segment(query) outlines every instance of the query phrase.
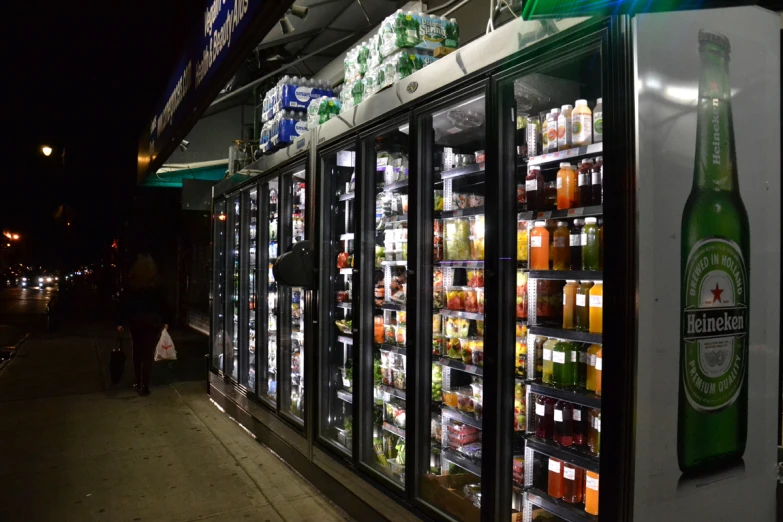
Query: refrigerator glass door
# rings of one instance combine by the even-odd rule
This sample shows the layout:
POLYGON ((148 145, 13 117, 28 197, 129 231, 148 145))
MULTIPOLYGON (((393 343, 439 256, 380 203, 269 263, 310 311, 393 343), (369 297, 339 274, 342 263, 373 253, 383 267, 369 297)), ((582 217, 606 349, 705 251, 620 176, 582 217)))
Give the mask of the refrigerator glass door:
POLYGON ((422 310, 432 310, 422 334, 431 368, 428 381, 431 393, 420 398, 419 404, 430 424, 430 438, 422 442, 429 447, 429 452, 417 451, 417 455, 426 460, 421 467, 420 498, 437 509, 458 520, 479 520, 481 507, 481 467, 483 419, 484 301, 485 180, 486 118, 486 96, 480 92, 423 116, 419 123, 423 141, 421 164, 426 171, 420 175, 429 182, 422 193, 432 193, 433 203, 426 202, 422 234, 433 238, 431 242, 421 241, 421 245, 431 245, 432 252, 424 254, 423 288, 433 290, 425 293, 422 310))
MULTIPOLYGON (((304 425, 304 334, 305 316, 304 312, 305 296, 305 289, 298 287, 286 287, 283 293, 285 306, 283 317, 285 324, 281 332, 283 364, 286 369, 286 376, 290 375, 290 379, 285 379, 282 383, 285 387, 282 399, 281 410, 291 415, 297 424, 304 425)), ((287 250, 296 243, 305 239, 305 228, 304 224, 306 203, 305 170, 302 168, 283 177, 285 188, 284 196, 285 212, 285 227, 283 240, 287 250)))
POLYGON ((212 333, 212 366, 224 372, 224 344, 226 323, 225 319, 226 303, 226 282, 225 278, 226 270, 226 223, 227 219, 226 208, 226 201, 222 199, 215 202, 213 221, 214 247, 213 272, 212 333))
POLYGON ((551 61, 539 69, 500 82, 499 115, 516 114, 516 122, 502 122, 502 143, 506 144, 501 164, 503 176, 513 176, 517 189, 517 223, 516 228, 517 272, 514 291, 516 298, 515 310, 501 310, 510 323, 515 322, 515 347, 504 346, 501 353, 504 363, 515 367, 513 442, 512 511, 551 514, 570 520, 598 513, 598 491, 590 486, 598 483, 601 411, 603 236, 602 139, 602 106, 596 103, 602 97, 601 53, 597 46, 576 56, 551 61))
POLYGON ((354 342, 358 347, 358 324, 354 324, 352 305, 358 292, 358 268, 353 264, 356 236, 356 198, 358 181, 355 174, 356 152, 355 146, 322 155, 320 165, 320 192, 322 196, 322 214, 320 254, 322 267, 320 300, 321 320, 319 384, 320 388, 318 395, 321 402, 319 410, 318 435, 321 440, 343 456, 350 458, 353 450, 354 342))
POLYGON ((262 235, 265 239, 266 256, 267 262, 263 269, 263 274, 259 274, 266 282, 265 288, 264 319, 266 349, 265 353, 266 361, 265 367, 266 373, 259 395, 271 407, 277 409, 278 366, 278 319, 279 315, 278 296, 278 286, 274 278, 272 268, 279 255, 279 237, 280 232, 278 211, 279 205, 279 180, 275 178, 266 183, 264 192, 266 200, 264 207, 264 230, 262 235))
MULTIPOLYGON (((372 425, 362 426, 365 452, 360 457, 365 463, 400 486, 405 485, 406 451, 407 347, 407 292, 409 175, 409 131, 407 123, 402 129, 397 128, 367 139, 363 145, 364 153, 362 179, 371 184, 371 200, 363 203, 365 209, 372 213, 362 219, 363 226, 370 229, 361 231, 361 238, 367 242, 362 245, 361 266, 372 270, 372 312, 362 310, 361 324, 372 324, 372 343, 362 344, 362 361, 372 360, 373 380, 365 379, 362 397, 364 422, 372 425)), ((368 290, 361 295, 370 298, 368 290)), ((353 317, 359 318, 359 310, 353 317)))
POLYGON ((240 241, 241 231, 240 198, 237 194, 229 199, 227 265, 229 291, 228 310, 228 319, 225 354, 226 358, 225 370, 236 380, 238 376, 238 353, 240 330, 240 250, 241 246, 240 241))
POLYGON ((242 348, 245 353, 242 354, 241 376, 240 383, 254 393, 256 389, 256 354, 257 322, 257 299, 258 291, 257 287, 258 233, 258 188, 255 187, 243 193, 245 200, 245 208, 248 214, 244 217, 247 227, 246 242, 247 240, 246 268, 241 271, 247 282, 247 295, 245 305, 245 319, 248 324, 243 342, 242 348))

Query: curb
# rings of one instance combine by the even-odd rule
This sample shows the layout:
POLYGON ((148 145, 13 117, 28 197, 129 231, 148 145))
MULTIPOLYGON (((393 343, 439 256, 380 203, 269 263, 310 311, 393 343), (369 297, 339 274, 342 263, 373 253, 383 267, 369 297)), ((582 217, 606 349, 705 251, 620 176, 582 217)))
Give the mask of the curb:
POLYGON ((6 347, 6 349, 10 351, 10 357, 5 360, 0 362, 0 374, 4 369, 14 358, 18 352, 18 349, 30 338, 30 333, 28 332, 14 345, 11 347, 6 347))

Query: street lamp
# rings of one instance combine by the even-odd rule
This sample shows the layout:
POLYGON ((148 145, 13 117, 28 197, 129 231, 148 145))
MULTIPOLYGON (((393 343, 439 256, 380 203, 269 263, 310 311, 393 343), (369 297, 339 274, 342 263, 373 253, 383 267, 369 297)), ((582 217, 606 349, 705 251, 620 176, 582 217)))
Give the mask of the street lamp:
POLYGON ((47 157, 51 155, 53 151, 53 150, 50 146, 46 145, 43 145, 41 148, 42 153, 47 157))

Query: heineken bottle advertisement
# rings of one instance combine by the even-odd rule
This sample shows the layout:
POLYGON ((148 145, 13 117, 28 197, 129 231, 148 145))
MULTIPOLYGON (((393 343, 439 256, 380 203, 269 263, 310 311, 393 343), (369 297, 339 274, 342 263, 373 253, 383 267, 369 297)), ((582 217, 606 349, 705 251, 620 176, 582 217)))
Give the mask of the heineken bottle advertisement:
POLYGON ((776 520, 780 275, 780 148, 780 42, 781 20, 778 14, 755 7, 732 8, 639 15, 634 18, 638 233, 638 319, 634 507, 634 521, 776 520))

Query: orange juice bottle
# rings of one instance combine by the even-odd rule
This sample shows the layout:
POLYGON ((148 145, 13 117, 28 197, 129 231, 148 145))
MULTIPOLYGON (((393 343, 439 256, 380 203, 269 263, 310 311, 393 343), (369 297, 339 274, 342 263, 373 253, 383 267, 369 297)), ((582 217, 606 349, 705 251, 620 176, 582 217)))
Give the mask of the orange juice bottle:
POLYGON ((561 221, 557 223, 557 227, 553 234, 553 245, 552 250, 553 270, 568 270, 570 266, 569 230, 566 222, 561 221))
POLYGON ((576 191, 577 179, 576 172, 568 162, 560 163, 560 168, 557 174, 556 184, 557 188, 557 210, 565 210, 575 207, 576 191))
POLYGON ((563 329, 571 330, 575 329, 574 320, 575 306, 577 286, 577 282, 574 280, 567 280, 566 284, 563 289, 563 329))
POLYGON ((603 286, 601 281, 593 281, 594 285, 589 292, 589 333, 602 333, 602 310, 603 286))
POLYGON ((586 389, 590 391, 596 391, 596 360, 598 351, 601 349, 601 345, 593 344, 588 347, 587 353, 588 359, 587 363, 586 384, 586 389))
POLYGON ((546 221, 536 221, 535 225, 530 234, 530 270, 549 270, 549 232, 546 227, 546 221))
POLYGON ((596 353, 595 374, 595 392, 597 395, 601 395, 602 387, 602 347, 600 347, 596 353))
POLYGON ((585 511, 593 515, 598 516, 599 512, 599 474, 591 471, 586 471, 585 504, 585 511))

